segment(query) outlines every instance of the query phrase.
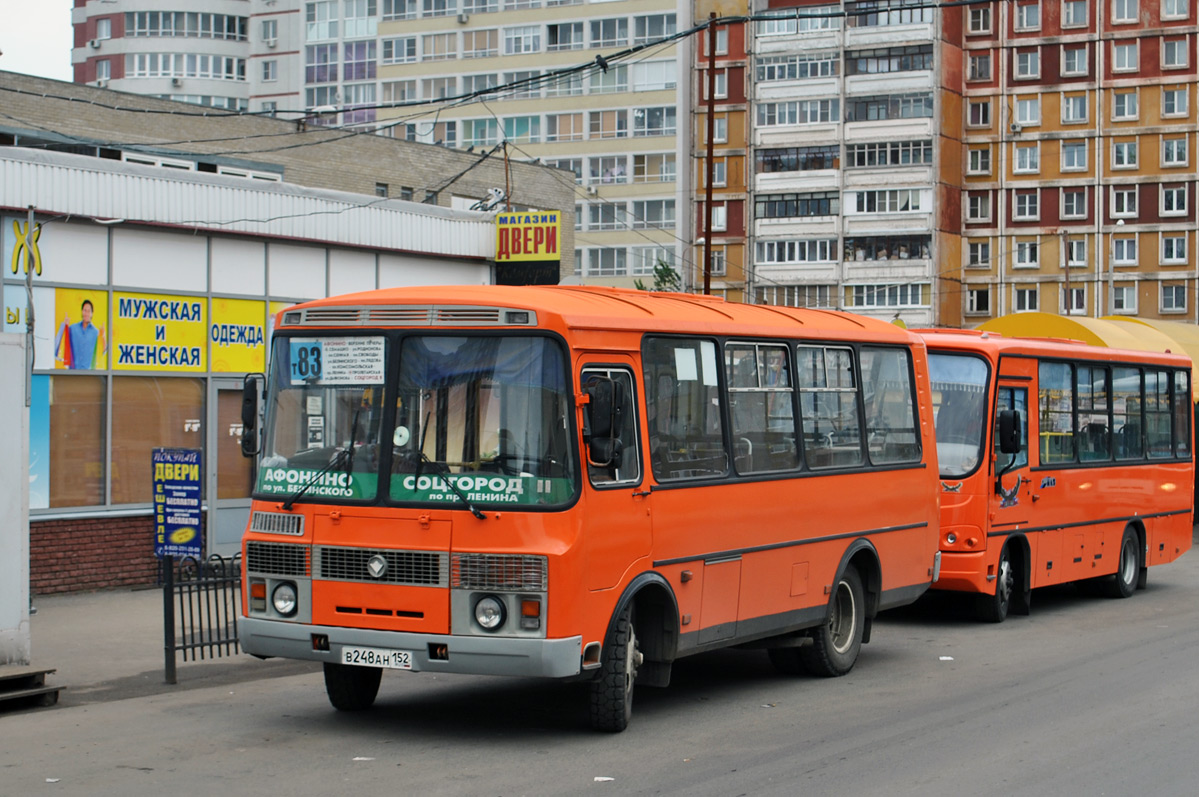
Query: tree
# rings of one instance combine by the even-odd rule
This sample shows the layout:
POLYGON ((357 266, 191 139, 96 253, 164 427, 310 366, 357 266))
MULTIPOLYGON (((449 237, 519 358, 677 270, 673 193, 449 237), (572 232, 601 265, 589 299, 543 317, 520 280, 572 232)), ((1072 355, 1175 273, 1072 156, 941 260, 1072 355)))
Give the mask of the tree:
MULTIPOLYGON (((654 270, 654 282, 651 290, 661 292, 681 292, 681 279, 677 271, 670 264, 659 258, 654 270)), ((634 286, 639 290, 649 290, 641 280, 637 279, 634 286)))

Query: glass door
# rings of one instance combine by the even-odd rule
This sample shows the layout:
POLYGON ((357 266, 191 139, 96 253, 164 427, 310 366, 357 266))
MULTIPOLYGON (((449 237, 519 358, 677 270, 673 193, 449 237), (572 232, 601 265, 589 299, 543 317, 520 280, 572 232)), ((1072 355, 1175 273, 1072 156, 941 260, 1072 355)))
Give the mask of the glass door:
POLYGON ((213 378, 210 384, 209 452, 208 475, 209 480, 208 553, 229 557, 240 551, 241 539, 249 517, 250 501, 255 459, 242 456, 240 444, 242 425, 241 418, 242 384, 240 380, 213 378))

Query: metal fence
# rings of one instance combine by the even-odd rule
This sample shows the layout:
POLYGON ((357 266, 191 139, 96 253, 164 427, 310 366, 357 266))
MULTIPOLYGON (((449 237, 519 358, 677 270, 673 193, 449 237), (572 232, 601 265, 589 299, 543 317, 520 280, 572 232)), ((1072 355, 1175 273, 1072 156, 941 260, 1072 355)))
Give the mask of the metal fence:
POLYGON ((181 653, 184 662, 234 655, 240 652, 237 629, 237 617, 240 610, 241 554, 229 558, 213 555, 206 560, 187 557, 177 560, 172 555, 162 558, 164 629, 165 679, 168 684, 176 683, 176 658, 181 653))

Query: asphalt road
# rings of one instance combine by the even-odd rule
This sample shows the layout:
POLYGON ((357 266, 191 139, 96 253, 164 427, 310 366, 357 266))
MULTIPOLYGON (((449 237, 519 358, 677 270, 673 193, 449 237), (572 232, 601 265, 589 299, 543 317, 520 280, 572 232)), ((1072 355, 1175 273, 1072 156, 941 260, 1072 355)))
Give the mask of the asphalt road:
POLYGON ((840 679, 789 678, 775 674, 762 652, 721 652, 680 661, 668 690, 639 689, 631 728, 621 735, 587 731, 583 688, 527 680, 387 673, 374 711, 339 715, 327 703, 320 674, 309 672, 10 714, 0 714, 0 796, 161 794, 366 795, 754 794, 947 795, 1029 794, 1188 795, 1199 792, 1199 558, 1194 550, 1178 562, 1150 570, 1149 587, 1128 601, 1085 597, 1069 586, 1034 593, 1033 613, 996 626, 975 624, 956 603, 934 595, 880 620, 854 671, 840 679))

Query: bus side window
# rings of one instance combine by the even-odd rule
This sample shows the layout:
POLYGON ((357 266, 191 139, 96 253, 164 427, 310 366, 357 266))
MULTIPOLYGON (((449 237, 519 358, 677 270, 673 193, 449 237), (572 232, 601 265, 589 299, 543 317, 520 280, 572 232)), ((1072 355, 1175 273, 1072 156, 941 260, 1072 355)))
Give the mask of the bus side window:
POLYGON ((994 437, 994 450, 996 457, 997 471, 1001 471, 1028 466, 1028 429, 1027 406, 1027 392, 1024 388, 999 387, 996 404, 994 437), (1003 410, 1014 410, 1019 420, 1019 453, 1014 456, 1002 453, 1000 449, 999 418, 1003 410))
POLYGON ((797 351, 797 381, 800 391, 801 418, 805 459, 810 468, 820 468, 858 466, 863 462, 861 427, 858 410, 858 393, 853 365, 853 353, 851 349, 813 346, 800 346, 797 351))
POLYGON ((1073 370, 1071 365, 1064 363, 1041 362, 1038 369, 1039 388, 1040 450, 1040 464, 1069 463, 1076 461, 1073 416, 1074 411, 1073 370))
POLYGON ((643 350, 644 381, 647 391, 647 407, 651 446, 650 457, 655 477, 659 480, 717 477, 727 474, 729 461, 724 445, 721 392, 715 341, 700 339, 665 338, 646 338, 643 350))
MULTIPOLYGON (((920 443, 915 421, 915 392, 910 376, 910 354, 904 349, 862 347, 861 360, 865 397, 868 451, 873 465, 919 461, 921 453, 920 443)), ((982 424, 981 410, 975 416, 974 422, 982 424)))

